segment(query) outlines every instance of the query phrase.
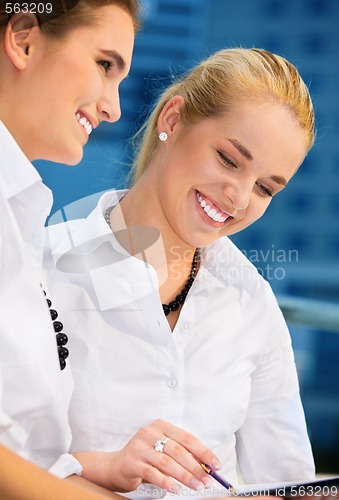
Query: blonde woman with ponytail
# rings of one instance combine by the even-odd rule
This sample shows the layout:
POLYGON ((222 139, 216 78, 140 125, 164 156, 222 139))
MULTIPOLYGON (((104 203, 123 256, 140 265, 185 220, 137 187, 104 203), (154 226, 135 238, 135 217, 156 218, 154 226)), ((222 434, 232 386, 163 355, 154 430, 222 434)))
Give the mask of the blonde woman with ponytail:
POLYGON ((313 479, 314 465, 303 412, 290 337, 283 317, 269 285, 228 237, 252 224, 263 215, 274 197, 280 194, 298 170, 314 141, 314 115, 309 93, 296 68, 282 57, 261 49, 236 48, 217 52, 190 71, 161 95, 140 134, 131 190, 107 192, 87 219, 68 222, 67 228, 76 244, 76 252, 69 250, 69 235, 63 240, 64 225, 51 227, 52 255, 58 269, 50 277, 54 293, 69 312, 75 388, 71 409, 73 436, 72 450, 77 455, 85 447, 117 454, 122 465, 115 466, 121 477, 135 474, 137 491, 132 496, 162 497, 163 489, 180 492, 187 498, 203 487, 211 487, 206 493, 221 494, 217 484, 201 474, 200 462, 206 463, 236 486, 239 472, 246 483, 264 483, 313 479), (194 439, 199 439, 210 451, 199 447, 194 439))

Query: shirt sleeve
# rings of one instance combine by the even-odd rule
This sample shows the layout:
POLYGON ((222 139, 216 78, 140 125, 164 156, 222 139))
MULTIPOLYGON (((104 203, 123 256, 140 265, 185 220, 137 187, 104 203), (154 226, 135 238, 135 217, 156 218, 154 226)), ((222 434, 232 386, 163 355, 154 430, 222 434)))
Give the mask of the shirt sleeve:
POLYGON ((81 476, 82 472, 82 467, 80 463, 76 459, 73 455, 66 453, 61 455, 58 459, 49 470, 50 473, 58 477, 63 479, 70 476, 74 474, 81 476))
POLYGON ((282 314, 276 305, 277 313, 275 326, 270 330, 267 342, 268 346, 265 353, 260 360, 253 376, 250 401, 245 421, 236 434, 236 445, 239 468, 244 482, 250 484, 314 479, 315 473, 314 462, 299 391, 299 385, 290 336, 282 314))

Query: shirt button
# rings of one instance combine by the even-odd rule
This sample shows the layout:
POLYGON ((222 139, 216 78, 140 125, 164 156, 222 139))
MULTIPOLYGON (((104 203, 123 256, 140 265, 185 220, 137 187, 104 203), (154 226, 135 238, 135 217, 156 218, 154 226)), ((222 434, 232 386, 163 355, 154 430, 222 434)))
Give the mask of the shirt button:
POLYGON ((176 380, 172 378, 173 379, 169 379, 168 382, 169 387, 173 388, 177 385, 177 381, 176 380))
POLYGON ((190 327, 190 326, 189 322, 186 321, 183 326, 184 330, 188 331, 190 327))

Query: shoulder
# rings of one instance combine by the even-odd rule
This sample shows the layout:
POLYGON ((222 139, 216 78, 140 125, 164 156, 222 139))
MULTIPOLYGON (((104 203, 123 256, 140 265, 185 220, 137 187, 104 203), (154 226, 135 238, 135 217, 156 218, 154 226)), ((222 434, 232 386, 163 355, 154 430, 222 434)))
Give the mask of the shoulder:
POLYGON ((234 305, 240 310, 244 312, 249 321, 268 322, 271 326, 282 321, 282 315, 275 296, 270 285, 260 274, 257 269, 248 259, 240 249, 227 237, 223 237, 218 240, 204 249, 202 263, 206 286, 219 288, 221 293, 228 302, 232 299, 234 305))
POLYGON ((203 259, 204 265, 220 282, 222 284, 227 287, 232 286, 240 288, 252 296, 258 293, 271 293, 271 288, 267 281, 260 275, 256 267, 251 263, 243 252, 227 237, 223 237, 207 247, 203 251, 203 259))

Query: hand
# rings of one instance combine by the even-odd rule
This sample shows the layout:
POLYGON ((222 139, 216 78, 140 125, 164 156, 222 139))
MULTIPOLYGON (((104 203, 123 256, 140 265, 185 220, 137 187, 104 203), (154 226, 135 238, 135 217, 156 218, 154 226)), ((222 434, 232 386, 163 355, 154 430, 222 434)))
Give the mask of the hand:
POLYGON ((115 468, 113 482, 116 486, 118 481, 122 489, 135 489, 142 482, 150 483, 162 488, 176 493, 181 490, 177 481, 194 490, 212 484, 212 480, 209 475, 204 472, 199 462, 207 463, 214 469, 218 469, 221 465, 217 457, 200 442, 197 438, 181 429, 163 420, 157 420, 148 426, 140 429, 119 453, 118 475, 116 474, 117 468, 115 468), (154 450, 155 442, 169 438, 165 445, 163 453, 154 450))
POLYGON ((83 467, 83 477, 114 491, 126 492, 134 490, 143 482, 150 483, 174 493, 179 493, 181 488, 178 482, 190 488, 196 490, 202 487, 211 487, 213 480, 204 471, 198 462, 206 463, 216 471, 221 465, 217 457, 196 438, 191 434, 163 420, 159 419, 147 426, 140 429, 130 440, 123 449, 118 452, 106 453, 78 453, 73 455, 79 460, 83 467), (165 445, 162 453, 154 449, 155 441, 169 439, 165 445))

